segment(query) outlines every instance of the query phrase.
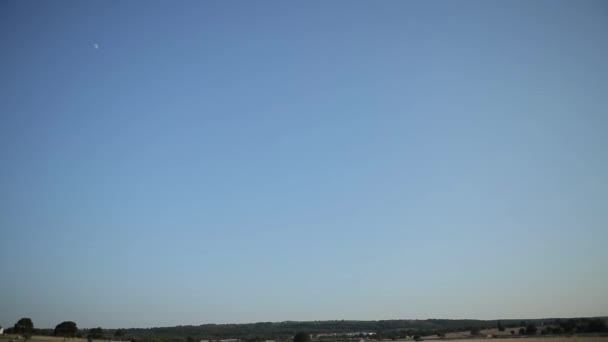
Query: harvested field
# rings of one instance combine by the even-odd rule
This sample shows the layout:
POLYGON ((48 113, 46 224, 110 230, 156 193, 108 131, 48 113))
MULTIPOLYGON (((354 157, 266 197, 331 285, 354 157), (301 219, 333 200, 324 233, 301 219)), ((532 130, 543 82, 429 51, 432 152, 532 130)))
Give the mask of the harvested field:
POLYGON ((608 336, 552 336, 550 337, 524 337, 502 338, 482 338, 460 339, 455 339, 451 341, 458 342, 488 342, 493 340, 497 342, 564 342, 608 342, 608 336))

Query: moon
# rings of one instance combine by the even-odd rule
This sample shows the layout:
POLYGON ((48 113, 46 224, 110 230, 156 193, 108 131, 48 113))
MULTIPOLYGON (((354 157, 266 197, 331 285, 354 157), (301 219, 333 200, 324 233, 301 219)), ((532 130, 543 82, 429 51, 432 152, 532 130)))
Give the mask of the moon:
POLYGON ((93 46, 95 49, 99 49, 99 44, 98 43, 94 43, 93 46))

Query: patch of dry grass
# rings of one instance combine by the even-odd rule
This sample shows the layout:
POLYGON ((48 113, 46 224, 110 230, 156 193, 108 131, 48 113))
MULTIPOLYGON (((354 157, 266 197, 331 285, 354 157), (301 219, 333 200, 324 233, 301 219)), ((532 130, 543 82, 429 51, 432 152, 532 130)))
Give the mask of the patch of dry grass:
MULTIPOLYGON (((26 342, 64 342, 64 337, 46 336, 31 336, 33 337, 26 342)), ((17 335, 2 335, 0 338, 3 342, 7 341, 22 342, 26 341, 22 338, 17 338, 17 335)), ((87 339, 79 338, 72 338, 65 341, 68 342, 88 342, 87 339)))
POLYGON ((528 337, 522 338, 502 339, 498 338, 480 339, 463 339, 453 340, 459 342, 488 342, 492 341, 499 342, 608 342, 608 336, 573 336, 569 337, 565 336, 558 336, 556 337, 528 337))

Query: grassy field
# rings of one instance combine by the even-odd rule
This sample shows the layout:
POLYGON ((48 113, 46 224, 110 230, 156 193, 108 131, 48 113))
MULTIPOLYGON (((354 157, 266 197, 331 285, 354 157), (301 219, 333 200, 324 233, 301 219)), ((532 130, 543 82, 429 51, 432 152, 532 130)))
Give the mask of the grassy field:
POLYGON ((608 336, 573 336, 569 337, 565 336, 560 336, 556 337, 529 337, 509 339, 492 338, 484 339, 458 339, 457 342, 479 342, 480 340, 487 341, 492 340, 507 341, 518 342, 516 341, 525 342, 608 342, 608 336))
MULTIPOLYGON (((27 342, 64 342, 64 337, 44 336, 32 336, 27 342)), ((7 342, 11 341, 18 342, 25 342, 23 338, 18 339, 16 335, 0 335, 0 342, 7 342)), ((88 340, 84 338, 72 338, 65 341, 68 342, 88 342, 88 340)), ((93 340, 93 342, 104 342, 107 340, 93 340)))
MULTIPOLYGON (((579 342, 574 339, 580 339, 580 341, 590 342, 594 342, 597 340, 590 340, 586 338, 598 338, 604 342, 608 342, 604 337, 576 336, 569 337, 565 336, 531 337, 523 336, 527 341, 536 342, 546 341, 557 342, 563 342, 567 341, 574 342, 579 342), (560 339, 564 339, 564 341, 557 341, 560 339)), ((480 336, 494 336, 499 338, 503 337, 510 338, 522 338, 519 334, 519 329, 525 327, 518 327, 514 328, 507 328, 503 331, 499 331, 498 329, 484 329, 480 331, 480 336), (510 334, 512 330, 515 334, 510 334)), ((479 338, 473 339, 469 331, 451 332, 445 335, 445 339, 458 339, 458 341, 464 341, 471 342, 469 341, 479 340, 479 338)), ((423 340, 436 340, 441 339, 436 335, 431 335, 427 336, 423 336, 423 340)))
MULTIPOLYGON (((608 342, 608 336, 573 336, 569 337, 565 336, 560 336, 556 337, 533 337, 509 338, 508 341, 513 342, 608 342)), ((64 339, 60 337, 44 336, 34 336, 27 342, 64 342, 64 339)), ((477 338, 473 339, 456 339, 451 341, 460 342, 477 342, 484 341, 489 342, 492 340, 502 341, 504 342, 508 339, 494 338, 477 338)), ((18 342, 24 342, 24 339, 18 339, 14 336, 10 335, 0 335, 0 342, 7 342, 11 341, 18 342)), ((88 342, 87 339, 79 338, 75 338, 71 339, 68 339, 69 342, 88 342)), ((105 342, 108 340, 93 340, 93 342, 105 342)), ((435 341, 441 341, 440 339, 435 341)))

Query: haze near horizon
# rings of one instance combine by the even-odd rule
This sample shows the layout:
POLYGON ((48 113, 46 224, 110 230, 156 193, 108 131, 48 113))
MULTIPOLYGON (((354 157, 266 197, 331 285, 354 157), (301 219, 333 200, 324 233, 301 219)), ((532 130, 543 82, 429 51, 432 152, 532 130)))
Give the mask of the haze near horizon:
POLYGON ((345 319, 432 318, 471 318, 486 319, 592 316, 608 316, 608 62, 608 3, 604 1, 258 1, 4 1, 0 3, 0 270, 0 326, 9 327, 22 317, 31 317, 37 327, 50 327, 69 319, 83 327, 140 327, 232 322, 345 319))

